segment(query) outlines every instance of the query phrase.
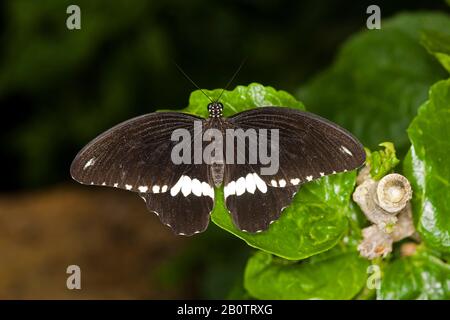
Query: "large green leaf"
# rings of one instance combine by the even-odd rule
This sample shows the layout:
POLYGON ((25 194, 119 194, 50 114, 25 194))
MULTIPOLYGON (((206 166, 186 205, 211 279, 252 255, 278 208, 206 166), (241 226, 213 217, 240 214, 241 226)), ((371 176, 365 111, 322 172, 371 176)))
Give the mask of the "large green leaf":
POLYGON ((224 116, 228 117, 236 113, 251 109, 258 107, 269 106, 280 106, 294 108, 302 110, 305 109, 302 103, 295 99, 293 96, 286 92, 281 90, 275 90, 274 88, 267 86, 263 86, 257 83, 253 83, 248 86, 237 86, 233 91, 224 90, 222 94, 222 89, 195 91, 191 94, 188 107, 182 111, 184 111, 204 117, 208 116, 207 106, 210 102, 209 97, 214 100, 221 96, 220 100, 224 106, 224 116))
POLYGON ((437 257, 422 250, 414 255, 409 257, 401 258, 386 266, 381 283, 381 287, 377 294, 379 300, 380 299, 450 299, 450 265, 445 263, 437 257))
POLYGON ((447 34, 435 31, 424 31, 422 38, 422 44, 426 47, 429 52, 435 56, 446 70, 450 72, 450 34, 447 34))
POLYGON ((292 204, 282 212, 280 219, 271 225, 267 231, 256 234, 252 234, 241 231, 235 227, 227 210, 224 206, 222 193, 219 191, 216 198, 216 206, 212 215, 212 221, 221 227, 246 241, 249 245, 284 258, 294 260, 303 259, 329 249, 335 245, 346 231, 348 227, 348 218, 350 207, 350 199, 354 186, 356 177, 355 172, 349 172, 326 177, 302 186, 294 198, 292 204))
MULTIPOLYGON (((294 199, 292 205, 284 210, 280 219, 269 227, 268 231, 257 234, 251 234, 240 231, 233 224, 229 213, 224 205, 222 189, 216 190, 216 199, 215 208, 212 214, 212 221, 222 228, 246 241, 249 245, 288 259, 296 260, 305 258, 329 249, 335 245, 347 229, 348 222, 346 216, 348 212, 351 193, 354 187, 355 179, 355 171, 323 178, 303 186, 294 199)), ((239 86, 231 91, 225 91, 222 95, 220 100, 224 105, 224 115, 229 116, 235 113, 256 107, 272 105, 304 109, 303 105, 289 94, 283 91, 278 91, 273 88, 254 83, 247 86, 239 86)), ((183 111, 206 117, 209 100, 201 91, 194 91, 190 97, 189 106, 183 111)), ((211 90, 203 90, 206 95, 214 100, 221 94, 221 89, 211 90)))
POLYGON ((347 250, 339 245, 329 251, 299 262, 292 262, 278 258, 263 252, 258 252, 248 260, 244 278, 244 286, 251 296, 260 299, 351 299, 362 289, 366 282, 368 261, 360 257, 356 250, 347 250))
POLYGON ((416 113, 418 106, 425 101, 429 87, 437 81, 447 77, 447 73, 439 64, 420 44, 420 35, 423 30, 450 32, 450 16, 439 13, 408 13, 384 20, 380 30, 365 30, 350 38, 341 49, 333 65, 299 90, 299 97, 308 106, 308 110, 318 113, 350 130, 369 148, 375 148, 380 141, 393 141, 400 154, 404 154, 409 146, 406 129, 416 113))
POLYGON ((413 187, 413 208, 418 231, 426 244, 435 249, 450 254, 450 167, 449 162, 450 156, 450 80, 440 81, 431 88, 429 100, 420 107, 418 114, 408 129, 408 134, 412 143, 412 147, 405 160, 404 173, 411 182, 413 187))

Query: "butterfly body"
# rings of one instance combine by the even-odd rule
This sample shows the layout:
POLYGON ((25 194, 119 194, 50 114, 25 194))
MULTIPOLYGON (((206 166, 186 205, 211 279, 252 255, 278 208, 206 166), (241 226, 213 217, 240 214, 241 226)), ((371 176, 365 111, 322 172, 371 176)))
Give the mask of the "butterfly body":
MULTIPOLYGON (((213 128, 219 130, 223 136, 225 133, 226 121, 223 117, 223 105, 219 102, 208 104, 209 118, 205 120, 205 128, 213 128)), ((225 166, 225 162, 222 154, 221 158, 220 156, 211 163, 210 167, 210 171, 213 185, 216 187, 222 186, 223 181, 225 166)))
POLYGON ((313 114, 283 107, 262 107, 242 112, 227 118, 223 116, 223 104, 216 102, 208 105, 209 117, 205 119, 188 114, 175 112, 160 112, 149 114, 126 121, 101 134, 80 151, 72 163, 71 174, 76 181, 84 184, 115 187, 138 193, 145 201, 148 209, 158 215, 162 222, 172 228, 176 234, 190 235, 204 231, 209 223, 209 216, 214 206, 215 188, 222 186, 224 190, 224 201, 236 226, 241 230, 254 233, 266 230, 270 224, 278 219, 283 209, 288 206, 301 185, 330 174, 355 169, 364 163, 365 153, 361 144, 349 133, 335 124, 313 114), (175 130, 189 135, 186 147, 191 153, 183 153, 183 161, 174 161, 173 155, 179 141, 173 138, 175 130), (266 154, 262 144, 256 144, 257 148, 250 148, 253 130, 259 142, 266 141, 266 154), (278 164, 273 172, 272 164, 267 161, 277 150, 278 164), (211 149, 212 143, 222 142, 211 149), (236 133, 247 133, 243 138, 236 133), (229 139, 229 134, 236 134, 229 139))

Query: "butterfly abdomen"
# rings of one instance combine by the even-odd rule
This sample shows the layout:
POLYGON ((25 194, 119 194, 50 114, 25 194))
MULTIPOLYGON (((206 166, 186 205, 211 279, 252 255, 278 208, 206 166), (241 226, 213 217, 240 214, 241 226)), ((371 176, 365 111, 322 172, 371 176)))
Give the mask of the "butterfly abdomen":
POLYGON ((212 164, 210 168, 211 168, 211 176, 215 187, 219 187, 222 184, 224 175, 224 165, 223 161, 217 161, 213 163, 212 164))

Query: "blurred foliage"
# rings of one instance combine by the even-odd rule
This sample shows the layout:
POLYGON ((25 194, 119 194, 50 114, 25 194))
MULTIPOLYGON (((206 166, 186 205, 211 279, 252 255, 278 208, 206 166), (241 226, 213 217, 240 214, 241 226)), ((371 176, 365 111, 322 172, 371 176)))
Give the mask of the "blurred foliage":
POLYGON ((321 73, 305 86, 300 88, 299 96, 309 110, 336 122, 352 132, 369 148, 374 148, 381 141, 393 141, 400 155, 404 155, 409 145, 406 129, 416 113, 418 106, 426 100, 428 89, 432 84, 446 76, 446 72, 421 45, 419 40, 422 31, 445 32, 450 33, 450 16, 440 13, 409 13, 399 15, 393 18, 383 20, 381 29, 363 31, 353 36, 344 44, 331 68, 321 73))
POLYGON ((250 248, 234 237, 225 233, 211 223, 206 232, 196 236, 187 248, 179 255, 159 268, 153 275, 163 287, 170 288, 184 286, 190 287, 189 296, 198 295, 205 298, 214 299, 223 299, 229 295, 243 298, 246 294, 242 287, 245 264, 249 254, 250 248))
POLYGON ((370 150, 366 148, 366 164, 370 166, 370 173, 371 177, 375 180, 380 180, 384 176, 392 171, 395 167, 400 161, 396 156, 395 148, 393 143, 389 142, 384 142, 379 144, 379 146, 383 147, 383 150, 375 151, 371 152, 370 150))
POLYGON ((423 46, 432 54, 437 58, 445 69, 450 73, 450 34, 446 34, 441 32, 433 31, 426 31, 422 35, 421 41, 423 46))

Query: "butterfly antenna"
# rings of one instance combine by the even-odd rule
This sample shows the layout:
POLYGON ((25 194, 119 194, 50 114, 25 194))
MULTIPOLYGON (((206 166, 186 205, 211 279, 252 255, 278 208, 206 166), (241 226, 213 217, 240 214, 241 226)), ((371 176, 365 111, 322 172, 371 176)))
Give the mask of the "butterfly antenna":
POLYGON ((197 85, 182 69, 177 63, 173 61, 173 62, 177 68, 185 77, 188 80, 199 90, 209 99, 212 104, 213 102, 213 100, 197 85))
POLYGON ((238 74, 245 63, 247 59, 248 58, 244 58, 240 64, 238 68, 235 72, 231 78, 228 82, 224 89, 223 89, 218 97, 215 101, 218 102, 220 99, 225 90, 227 90, 230 85, 233 81, 237 75, 238 74))

